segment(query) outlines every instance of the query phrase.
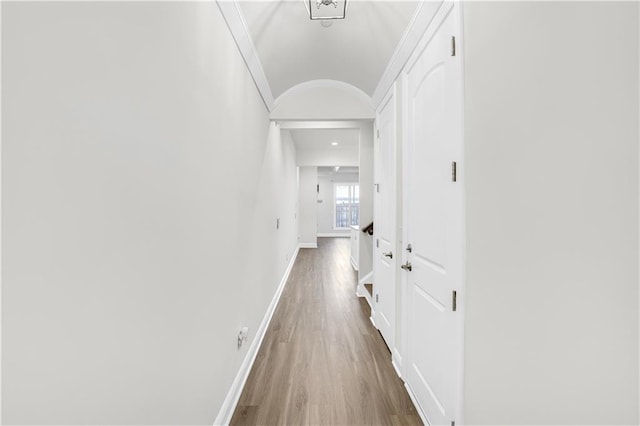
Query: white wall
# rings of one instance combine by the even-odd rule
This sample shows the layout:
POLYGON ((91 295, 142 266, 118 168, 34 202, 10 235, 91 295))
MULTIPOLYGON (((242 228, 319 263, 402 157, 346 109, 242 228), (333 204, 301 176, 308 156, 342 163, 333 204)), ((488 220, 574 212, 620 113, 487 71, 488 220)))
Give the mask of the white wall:
POLYGON ((297 164, 301 166, 321 166, 330 167, 334 166, 349 167, 357 167, 359 164, 359 156, 358 147, 349 147, 332 150, 320 149, 298 149, 296 153, 297 155, 297 164))
POLYGON ((318 176, 319 191, 317 209, 317 230, 318 234, 341 234, 346 236, 350 236, 350 230, 338 230, 334 229, 334 184, 340 183, 358 182, 358 174, 352 173, 336 173, 329 176, 318 176))
POLYGON ((466 424, 638 424, 638 6, 637 2, 532 2, 467 2, 465 6, 466 137, 467 271, 465 394, 466 424))
POLYGON ((346 83, 333 80, 314 80, 299 84, 289 89, 276 99, 274 108, 270 116, 274 120, 366 120, 374 118, 374 113, 369 96, 356 87, 346 83))
POLYGON ((317 247, 317 203, 318 195, 317 190, 318 178, 317 167, 299 167, 299 220, 298 241, 302 247, 317 247))
POLYGON ((238 350, 236 336, 241 325, 249 325, 251 341, 296 246, 294 149, 291 140, 269 125, 267 112, 215 4, 211 3, 2 3, 2 183, 2 421, 7 424, 212 424, 248 347, 238 350))

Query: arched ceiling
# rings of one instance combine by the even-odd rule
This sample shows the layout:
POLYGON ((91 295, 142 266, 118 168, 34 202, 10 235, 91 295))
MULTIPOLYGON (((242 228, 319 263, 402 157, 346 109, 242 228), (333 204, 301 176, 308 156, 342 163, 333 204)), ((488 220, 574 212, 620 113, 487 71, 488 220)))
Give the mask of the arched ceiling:
POLYGON ((330 27, 323 27, 320 21, 310 21, 305 0, 265 0, 259 1, 240 1, 239 6, 275 99, 290 88, 306 81, 326 79, 342 81, 355 86, 371 97, 393 53, 418 6, 419 1, 382 1, 364 0, 348 2, 345 20, 334 20, 330 27))

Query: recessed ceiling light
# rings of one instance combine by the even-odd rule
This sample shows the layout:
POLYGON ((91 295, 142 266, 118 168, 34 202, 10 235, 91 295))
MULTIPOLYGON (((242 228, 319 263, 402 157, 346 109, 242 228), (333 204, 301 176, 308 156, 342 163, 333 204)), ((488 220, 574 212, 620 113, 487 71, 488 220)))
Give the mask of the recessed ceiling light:
POLYGON ((335 142, 331 142, 332 147, 333 146, 337 146, 338 144, 338 142, 334 141, 335 142))

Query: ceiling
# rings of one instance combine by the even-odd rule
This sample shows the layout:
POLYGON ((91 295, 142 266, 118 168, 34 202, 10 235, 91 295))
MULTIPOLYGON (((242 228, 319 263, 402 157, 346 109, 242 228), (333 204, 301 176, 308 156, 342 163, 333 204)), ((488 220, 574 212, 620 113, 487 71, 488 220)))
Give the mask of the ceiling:
POLYGON ((290 130, 291 135, 297 150, 331 150, 358 149, 359 141, 359 129, 297 129, 295 130, 290 130), (330 145, 333 142, 338 142, 337 146, 330 145))
POLYGON ((322 167, 318 167, 318 176, 339 176, 347 174, 359 174, 359 167, 339 167, 338 171, 335 170, 335 167, 324 167, 320 166, 322 167))
POLYGON ((239 1, 240 9, 275 99, 288 89, 303 82, 321 79, 337 80, 353 85, 371 96, 377 85, 420 1, 382 1, 364 0, 348 2, 345 20, 334 20, 330 27, 324 28, 319 21, 310 21, 305 0, 265 0, 259 1, 239 1))
POLYGON ((292 137, 296 151, 296 161, 298 165, 311 166, 354 166, 358 164, 359 154, 359 137, 360 133, 359 129, 291 129, 289 131, 292 137), (333 142, 338 142, 337 146, 330 145, 333 142))

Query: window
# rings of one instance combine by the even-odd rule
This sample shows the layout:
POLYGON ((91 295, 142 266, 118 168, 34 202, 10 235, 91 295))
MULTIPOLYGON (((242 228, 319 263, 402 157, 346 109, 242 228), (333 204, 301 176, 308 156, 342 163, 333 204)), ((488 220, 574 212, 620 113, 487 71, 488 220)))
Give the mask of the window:
POLYGON ((359 225, 359 185, 356 183, 336 183, 334 186, 334 229, 344 229, 348 228, 352 225, 359 225))

